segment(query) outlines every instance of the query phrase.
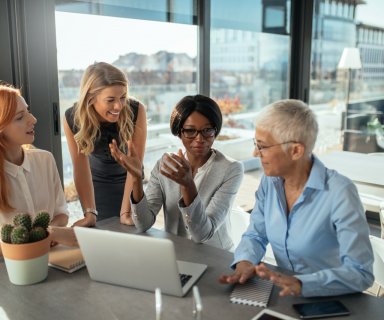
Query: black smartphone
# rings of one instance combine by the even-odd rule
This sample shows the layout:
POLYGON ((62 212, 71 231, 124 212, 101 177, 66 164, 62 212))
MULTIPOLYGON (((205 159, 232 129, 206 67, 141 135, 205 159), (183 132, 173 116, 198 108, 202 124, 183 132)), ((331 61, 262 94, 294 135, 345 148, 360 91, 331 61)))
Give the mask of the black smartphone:
POLYGON ((320 318, 340 316, 344 316, 350 314, 349 310, 339 301, 335 300, 326 301, 316 302, 307 303, 293 304, 293 308, 299 313, 301 319, 307 319, 320 318))

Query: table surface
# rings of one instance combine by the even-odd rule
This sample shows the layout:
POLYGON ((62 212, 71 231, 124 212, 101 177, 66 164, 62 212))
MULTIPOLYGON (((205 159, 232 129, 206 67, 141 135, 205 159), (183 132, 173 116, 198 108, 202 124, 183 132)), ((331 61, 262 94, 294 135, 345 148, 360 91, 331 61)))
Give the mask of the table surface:
POLYGON ((346 176, 355 182, 362 183, 378 187, 384 188, 384 155, 376 155, 344 151, 337 151, 319 156, 319 158, 328 168, 337 170, 340 173, 346 176))
MULTIPOLYGON (((91 280, 85 268, 71 274, 52 268, 49 269, 48 278, 43 282, 28 286, 16 286, 9 282, 4 262, 0 257, 0 319, 16 320, 21 319, 92 319, 155 319, 155 298, 154 293, 96 282, 91 280)), ((206 245, 196 244, 189 240, 172 235, 156 229, 151 229, 144 234, 151 237, 168 238, 174 242, 178 259, 194 262, 207 264, 208 268, 197 284, 202 298, 203 310, 203 319, 229 319, 243 320, 250 319, 262 309, 257 307, 234 304, 228 300, 233 286, 219 284, 217 279, 222 274, 231 272, 229 265, 232 260, 232 253, 206 245)), ((351 312, 349 319, 382 319, 384 312, 384 300, 360 293, 341 296, 336 298, 344 303, 351 312)), ((163 295, 163 319, 193 319, 192 311, 193 307, 192 291, 182 298, 163 295)), ((333 298, 316 298, 308 299, 296 297, 286 297, 282 298, 278 296, 278 288, 274 287, 268 304, 269 308, 297 317, 292 307, 293 303, 335 299, 333 298)), ((135 227, 121 225, 116 217, 98 222, 98 228, 122 232, 136 233, 135 227)), ((156 272, 156 264, 153 271, 156 272)))

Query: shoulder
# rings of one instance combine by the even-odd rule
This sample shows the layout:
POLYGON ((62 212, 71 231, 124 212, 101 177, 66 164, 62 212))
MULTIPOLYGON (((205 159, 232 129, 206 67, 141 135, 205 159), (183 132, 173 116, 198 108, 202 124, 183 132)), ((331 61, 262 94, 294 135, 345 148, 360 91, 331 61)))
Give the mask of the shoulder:
POLYGON ((243 172, 244 170, 243 164, 241 162, 231 158, 225 155, 219 151, 215 149, 216 156, 214 161, 215 161, 217 167, 224 170, 225 169, 229 169, 232 171, 239 172, 243 172))
POLYGON ((144 105, 138 100, 132 97, 131 97, 127 100, 129 101, 129 105, 132 110, 133 114, 133 119, 132 119, 134 124, 136 123, 138 116, 139 113, 144 111, 144 105))
POLYGON ((55 160, 52 153, 46 150, 39 149, 35 148, 37 149, 28 149, 24 150, 25 154, 26 157, 32 162, 38 163, 42 166, 44 166, 48 163, 55 163, 55 160))
POLYGON ((73 107, 68 108, 65 112, 65 118, 72 132, 74 132, 74 133, 78 131, 75 126, 74 122, 75 110, 75 105, 71 106, 73 107))

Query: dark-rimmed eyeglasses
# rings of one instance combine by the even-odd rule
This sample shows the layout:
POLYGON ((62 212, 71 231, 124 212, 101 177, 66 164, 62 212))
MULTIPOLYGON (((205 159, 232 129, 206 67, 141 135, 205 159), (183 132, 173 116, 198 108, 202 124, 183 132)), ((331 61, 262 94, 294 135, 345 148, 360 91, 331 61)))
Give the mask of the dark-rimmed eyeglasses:
POLYGON ((258 144, 255 138, 253 139, 255 148, 258 152, 262 153, 263 151, 263 150, 271 148, 275 146, 284 145, 284 144, 293 143, 299 143, 296 141, 288 141, 276 144, 266 146, 262 146, 258 144))
POLYGON ((192 128, 182 128, 181 131, 182 135, 186 138, 191 139, 195 138, 200 134, 205 138, 211 138, 215 136, 216 132, 216 128, 206 128, 199 130, 192 128))

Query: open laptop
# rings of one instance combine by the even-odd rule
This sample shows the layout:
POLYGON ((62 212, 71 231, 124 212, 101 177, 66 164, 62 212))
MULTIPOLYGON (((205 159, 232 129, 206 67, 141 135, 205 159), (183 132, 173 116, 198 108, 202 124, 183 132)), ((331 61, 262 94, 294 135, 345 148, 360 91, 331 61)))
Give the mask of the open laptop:
POLYGON ((177 262, 173 242, 168 239, 162 239, 145 236, 90 228, 75 227, 74 230, 90 276, 92 280, 123 286, 150 291, 155 291, 156 288, 160 288, 162 293, 177 296, 184 296, 193 285, 200 277, 206 269, 207 265, 181 261, 177 262))

